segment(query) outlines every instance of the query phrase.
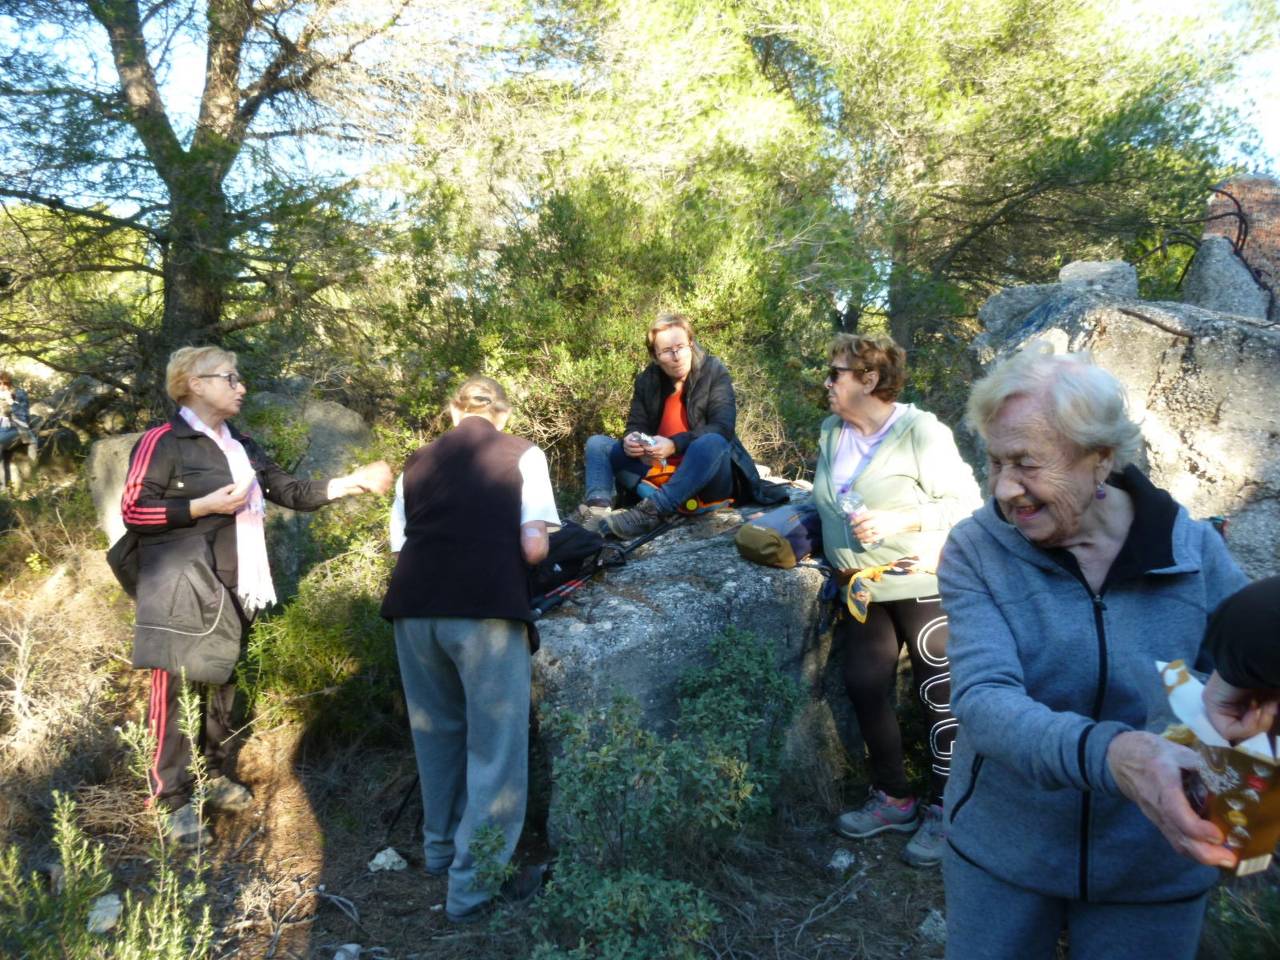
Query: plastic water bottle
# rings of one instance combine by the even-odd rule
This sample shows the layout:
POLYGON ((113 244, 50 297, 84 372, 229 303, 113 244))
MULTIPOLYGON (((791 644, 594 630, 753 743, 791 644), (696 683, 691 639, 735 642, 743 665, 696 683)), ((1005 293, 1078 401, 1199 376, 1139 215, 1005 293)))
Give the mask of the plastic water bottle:
MULTIPOLYGON (((839 507, 846 517, 852 520, 859 518, 867 513, 868 509, 864 500, 859 494, 852 490, 847 490, 839 495, 837 502, 839 507)), ((860 545, 866 549, 879 547, 884 540, 878 540, 872 543, 864 543, 860 545)))

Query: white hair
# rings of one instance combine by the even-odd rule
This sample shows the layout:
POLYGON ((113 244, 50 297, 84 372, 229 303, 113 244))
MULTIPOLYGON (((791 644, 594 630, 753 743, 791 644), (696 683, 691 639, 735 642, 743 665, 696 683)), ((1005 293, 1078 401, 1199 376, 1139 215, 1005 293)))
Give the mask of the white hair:
POLYGON ((1040 400, 1049 423, 1059 434, 1083 451, 1111 451, 1116 470, 1137 459, 1143 444, 1141 429, 1130 415, 1125 387, 1115 376, 1095 363, 1087 352, 1055 354, 1051 343, 1035 341, 1011 357, 1000 362, 973 387, 967 406, 967 422, 986 441, 988 428, 1006 402, 1015 396, 1029 396, 1040 400))

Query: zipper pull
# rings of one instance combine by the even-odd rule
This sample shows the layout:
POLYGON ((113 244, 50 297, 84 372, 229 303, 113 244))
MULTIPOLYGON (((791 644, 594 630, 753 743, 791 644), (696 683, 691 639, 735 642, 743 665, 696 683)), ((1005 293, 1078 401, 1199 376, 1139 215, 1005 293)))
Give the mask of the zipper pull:
POLYGON ((1098 594, 1092 597, 1092 602, 1097 610, 1105 612, 1107 608, 1106 604, 1101 594, 1098 594))

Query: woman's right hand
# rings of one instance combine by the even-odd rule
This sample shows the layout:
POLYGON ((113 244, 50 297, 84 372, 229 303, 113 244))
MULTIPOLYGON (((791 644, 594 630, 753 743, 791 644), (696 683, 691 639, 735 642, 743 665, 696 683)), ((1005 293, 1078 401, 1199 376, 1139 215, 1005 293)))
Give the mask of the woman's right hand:
POLYGON ((247 501, 252 480, 238 487, 233 482, 204 496, 191 501, 190 512, 192 519, 214 514, 235 514, 247 501))
POLYGON ((626 435, 622 440, 624 454, 629 457, 636 459, 643 457, 649 453, 649 449, 640 443, 637 433, 633 432, 626 435))
POLYGON ((1198 758, 1194 751, 1148 732, 1128 731, 1119 734, 1111 741, 1107 753, 1107 763, 1122 793, 1136 804, 1142 812, 1160 831, 1176 852, 1202 864, 1230 869, 1236 864, 1236 855, 1223 844, 1224 838, 1218 827, 1196 815, 1184 793, 1181 775, 1183 770, 1197 770, 1198 758))

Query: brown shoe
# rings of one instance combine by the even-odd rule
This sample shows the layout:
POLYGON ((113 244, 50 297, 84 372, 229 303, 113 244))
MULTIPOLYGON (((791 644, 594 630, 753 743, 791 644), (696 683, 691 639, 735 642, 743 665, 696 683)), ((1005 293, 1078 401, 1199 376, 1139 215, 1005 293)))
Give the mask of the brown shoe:
POLYGON ((629 540, 640 536, 653 530, 663 522, 664 517, 652 499, 645 499, 629 510, 611 513, 601 524, 600 533, 624 540, 629 540))

